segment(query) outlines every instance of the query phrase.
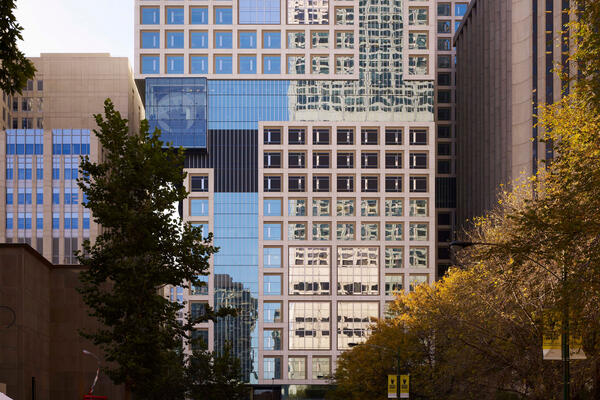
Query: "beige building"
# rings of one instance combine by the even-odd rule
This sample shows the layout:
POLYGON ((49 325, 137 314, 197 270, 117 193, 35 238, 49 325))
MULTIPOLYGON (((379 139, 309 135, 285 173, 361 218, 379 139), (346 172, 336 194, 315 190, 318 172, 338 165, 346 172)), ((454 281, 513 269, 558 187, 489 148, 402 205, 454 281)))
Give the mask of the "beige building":
POLYGON ((457 56, 457 156, 458 220, 459 224, 471 217, 481 215, 495 205, 499 185, 509 183, 523 174, 534 175, 542 161, 553 157, 551 146, 540 141, 544 133, 536 126, 538 105, 542 103, 552 103, 560 98, 562 91, 568 89, 552 71, 556 65, 562 65, 566 71, 566 60, 569 50, 565 27, 569 20, 569 0, 559 0, 534 2, 523 0, 505 1, 473 0, 470 4, 467 14, 454 38, 457 56))
POLYGON ((80 155, 88 155, 95 160, 99 154, 98 144, 92 131, 96 128, 94 114, 102 113, 105 99, 110 98, 118 111, 132 122, 132 130, 137 130, 144 111, 127 58, 112 57, 108 54, 43 54, 39 57, 31 58, 37 70, 35 78, 29 81, 21 95, 3 96, 6 101, 2 111, 6 118, 0 125, 5 128, 0 136, 0 170, 6 171, 5 179, 0 181, 0 192, 4 201, 0 202, 0 242, 19 242, 29 244, 54 263, 76 264, 73 252, 80 248, 82 241, 97 236, 97 229, 88 210, 81 205, 83 196, 76 183, 80 155))

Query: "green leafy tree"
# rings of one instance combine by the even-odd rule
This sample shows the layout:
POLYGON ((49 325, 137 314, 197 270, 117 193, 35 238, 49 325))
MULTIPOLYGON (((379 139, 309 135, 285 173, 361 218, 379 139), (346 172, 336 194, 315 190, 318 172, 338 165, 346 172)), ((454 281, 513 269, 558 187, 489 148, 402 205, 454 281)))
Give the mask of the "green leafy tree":
MULTIPOLYGON (((104 151, 103 159, 96 162, 86 156, 82 160, 78 184, 87 197, 86 207, 90 209, 96 222, 101 225, 101 232, 93 245, 87 240, 78 256, 80 263, 89 267, 81 273, 81 293, 91 315, 100 322, 98 331, 82 333, 104 351, 107 363, 106 373, 117 384, 123 384, 139 399, 181 399, 185 390, 184 379, 184 357, 179 349, 194 324, 200 321, 191 319, 185 324, 178 323, 176 316, 183 306, 166 298, 162 292, 168 286, 199 285, 198 276, 208 274, 210 256, 218 250, 211 245, 212 235, 203 241, 201 230, 188 224, 182 224, 179 218, 173 216, 174 204, 184 200, 188 194, 183 185, 185 174, 183 170, 184 155, 182 149, 163 148, 158 129, 150 134, 147 121, 142 121, 139 134, 131 134, 127 122, 114 107, 109 99, 105 103, 105 116, 94 115, 99 129, 94 131, 104 151)), ((212 319, 230 313, 226 308, 216 313, 208 308, 202 320, 212 319)))
POLYGON ((187 398, 195 400, 212 399, 245 400, 249 393, 248 388, 242 380, 242 373, 240 360, 234 356, 231 346, 228 342, 225 346, 222 352, 210 352, 206 350, 194 349, 193 354, 189 357, 186 369, 187 387, 187 398))
POLYGON ((32 79, 36 71, 33 63, 17 48, 17 40, 23 40, 21 32, 23 29, 16 20, 13 12, 16 7, 15 0, 2 0, 0 3, 0 90, 10 95, 16 93, 20 94, 25 87, 28 79, 32 79))

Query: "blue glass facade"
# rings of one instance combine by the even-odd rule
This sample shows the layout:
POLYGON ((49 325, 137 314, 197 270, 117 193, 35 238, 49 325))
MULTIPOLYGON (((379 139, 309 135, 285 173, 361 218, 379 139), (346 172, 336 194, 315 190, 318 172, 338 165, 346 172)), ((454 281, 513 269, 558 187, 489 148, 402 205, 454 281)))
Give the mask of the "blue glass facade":
POLYGON ((215 349, 222 349, 226 342, 230 342, 236 355, 241 361, 244 380, 253 383, 257 382, 258 366, 258 342, 259 338, 257 322, 258 318, 258 193, 216 193, 214 199, 214 225, 215 245, 221 249, 214 257, 214 280, 215 286, 214 303, 215 309, 225 306, 236 307, 239 316, 220 319, 215 324, 215 349))
POLYGON ((187 78, 183 79, 173 78, 148 78, 146 82, 146 113, 150 126, 151 131, 157 128, 162 132, 161 138, 165 143, 169 142, 177 147, 182 146, 186 148, 206 148, 207 110, 207 80, 203 78, 187 78))

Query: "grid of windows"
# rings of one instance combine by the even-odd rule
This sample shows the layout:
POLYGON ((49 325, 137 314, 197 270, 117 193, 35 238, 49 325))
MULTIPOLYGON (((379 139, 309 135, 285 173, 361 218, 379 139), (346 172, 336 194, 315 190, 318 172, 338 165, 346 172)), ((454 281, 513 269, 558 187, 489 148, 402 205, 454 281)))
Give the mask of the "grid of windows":
POLYGON ((291 247, 288 249, 289 255, 288 274, 289 278, 289 295, 326 295, 330 294, 330 275, 331 265, 329 248, 315 248, 291 247))

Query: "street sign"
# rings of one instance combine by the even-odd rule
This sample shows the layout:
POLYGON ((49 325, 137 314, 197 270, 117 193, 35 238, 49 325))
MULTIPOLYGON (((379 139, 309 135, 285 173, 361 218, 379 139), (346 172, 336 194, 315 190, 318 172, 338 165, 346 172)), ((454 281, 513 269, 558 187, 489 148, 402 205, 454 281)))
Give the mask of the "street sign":
MULTIPOLYGON (((555 317, 554 319, 552 314, 546 313, 544 322, 543 341, 542 345, 543 351, 543 360, 562 360, 562 339, 560 318, 555 317)), ((569 358, 574 360, 577 359, 586 359, 586 356, 582 348, 582 340, 581 336, 571 334, 569 337, 569 358)))
POLYGON ((409 399, 410 379, 409 375, 401 375, 400 378, 399 382, 400 386, 400 398, 403 399, 409 399))
POLYGON ((397 399, 397 380, 398 376, 396 375, 388 375, 388 399, 397 399))

